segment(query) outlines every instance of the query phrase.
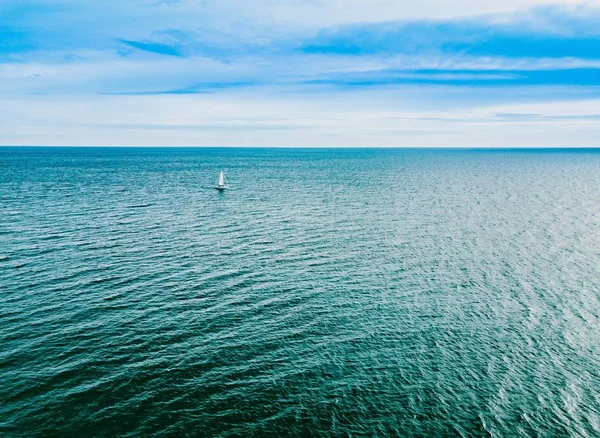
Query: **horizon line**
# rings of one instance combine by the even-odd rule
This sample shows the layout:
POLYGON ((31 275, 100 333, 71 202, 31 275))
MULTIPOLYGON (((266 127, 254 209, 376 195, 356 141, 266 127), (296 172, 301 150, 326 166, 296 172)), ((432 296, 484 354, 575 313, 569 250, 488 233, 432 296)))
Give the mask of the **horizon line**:
POLYGON ((600 149, 600 145, 594 146, 275 146, 233 145, 222 146, 208 145, 4 145, 0 144, 0 148, 69 148, 73 149, 77 148, 94 149, 140 149, 144 148, 161 149, 371 149, 375 150, 380 149, 387 149, 392 150, 396 149, 429 150, 537 150, 589 150, 600 149))

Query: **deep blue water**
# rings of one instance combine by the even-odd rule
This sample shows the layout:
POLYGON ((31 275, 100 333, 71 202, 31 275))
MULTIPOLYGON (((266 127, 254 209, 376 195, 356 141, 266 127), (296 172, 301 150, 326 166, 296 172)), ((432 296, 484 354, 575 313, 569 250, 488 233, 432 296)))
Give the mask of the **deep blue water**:
POLYGON ((0 148, 0 436, 221 436, 393 436, 600 437, 600 152, 596 150, 401 150, 0 148), (221 194, 214 189, 220 169, 225 169, 229 190, 221 194))

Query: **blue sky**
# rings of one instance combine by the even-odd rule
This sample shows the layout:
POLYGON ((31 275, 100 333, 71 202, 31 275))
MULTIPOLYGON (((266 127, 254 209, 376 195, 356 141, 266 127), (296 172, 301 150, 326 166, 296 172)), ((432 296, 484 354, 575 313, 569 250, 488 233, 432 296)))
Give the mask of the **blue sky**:
POLYGON ((195 145, 250 146, 448 146, 490 147, 501 146, 600 146, 600 2, 513 0, 486 2, 471 0, 406 2, 386 0, 257 0, 253 2, 230 0, 106 0, 102 2, 77 0, 0 0, 0 145, 195 145))

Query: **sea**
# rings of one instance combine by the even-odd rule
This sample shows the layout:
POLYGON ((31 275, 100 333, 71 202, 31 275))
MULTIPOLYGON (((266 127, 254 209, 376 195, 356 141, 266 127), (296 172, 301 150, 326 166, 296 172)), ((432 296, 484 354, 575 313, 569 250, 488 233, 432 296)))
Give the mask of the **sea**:
POLYGON ((600 149, 346 149, 1 147, 0 152, 0 436, 5 437, 539 437, 600 437, 600 149), (227 191, 214 190, 221 170, 225 172, 227 191))

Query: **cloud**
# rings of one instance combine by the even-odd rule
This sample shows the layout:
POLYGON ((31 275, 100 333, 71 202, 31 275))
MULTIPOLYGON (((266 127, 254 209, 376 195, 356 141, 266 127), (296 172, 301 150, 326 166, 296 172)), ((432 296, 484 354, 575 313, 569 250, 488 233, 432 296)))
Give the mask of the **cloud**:
POLYGON ((182 145, 343 146, 563 146, 567 145, 588 146, 596 144, 599 133, 598 120, 592 117, 600 104, 600 95, 579 99, 577 90, 566 88, 524 89, 517 93, 508 93, 501 87, 491 90, 458 89, 445 86, 421 86, 396 89, 359 89, 350 91, 288 94, 276 94, 263 89, 247 89, 221 94, 181 95, 51 96, 31 96, 0 101, 2 144, 132 145, 182 145), (534 116, 506 116, 507 112, 534 116))
POLYGON ((90 2, 79 0, 3 0, 0 7, 0 111, 9 115, 0 121, 0 143, 39 144, 139 144, 159 142, 164 144, 361 145, 496 145, 495 135, 520 145, 565 142, 569 137, 578 145, 591 145, 599 136, 594 110, 583 111, 584 101, 597 103, 600 96, 600 10, 597 2, 582 3, 562 1, 552 6, 537 0, 507 0, 502 3, 470 0, 403 2, 388 0, 259 0, 252 2, 234 0, 174 1, 145 0, 90 2), (562 113, 547 110, 553 104, 563 105, 562 113), (506 135, 498 130, 501 124, 515 130, 506 135), (568 123, 580 127, 576 133, 568 123))
POLYGON ((388 54, 433 54, 512 57, 565 58, 600 59, 600 8, 569 8, 545 7, 529 11, 524 16, 518 15, 514 20, 497 22, 491 17, 436 21, 391 22, 351 25, 321 30, 318 36, 306 42, 300 49, 306 53, 357 55, 388 54))
POLYGON ((25 46, 38 50, 115 49, 114 40, 134 41, 143 44, 167 44, 177 42, 185 44, 187 49, 223 55, 224 50, 238 55, 240 50, 255 48, 274 50, 289 48, 306 40, 305 47, 326 48, 327 39, 338 43, 337 51, 345 47, 366 51, 375 50, 378 44, 382 49, 428 47, 446 39, 446 31, 451 38, 470 41, 471 34, 479 40, 489 29, 492 36, 516 35, 522 30, 564 37, 585 39, 599 34, 597 1, 575 6, 568 1, 558 1, 556 5, 527 9, 528 7, 547 3, 541 0, 505 0, 502 5, 476 0, 459 0, 443 3, 430 1, 408 2, 385 0, 279 0, 258 0, 251 2, 236 0, 217 0, 165 2, 146 0, 87 2, 80 0, 3 0, 0 10, 1 26, 19 35, 20 47, 15 47, 12 53, 19 53, 25 46), (395 37, 408 36, 404 41, 395 37))
POLYGON ((600 114, 588 114, 566 115, 549 115, 525 113, 497 113, 493 116, 500 121, 518 121, 535 122, 558 121, 568 122, 577 121, 600 121, 600 114))
POLYGON ((591 86, 600 86, 600 68, 578 68, 576 69, 529 70, 463 70, 457 69, 397 70, 396 69, 334 74, 317 79, 307 80, 306 84, 323 84, 347 87, 365 87, 410 84, 437 84, 477 86, 523 86, 568 85, 591 86))
POLYGON ((256 84, 252 82, 230 81, 232 82, 211 82, 194 84, 184 88, 172 89, 156 90, 109 92, 101 93, 99 94, 112 95, 152 95, 175 94, 211 94, 218 90, 233 89, 243 87, 251 86, 256 84))

